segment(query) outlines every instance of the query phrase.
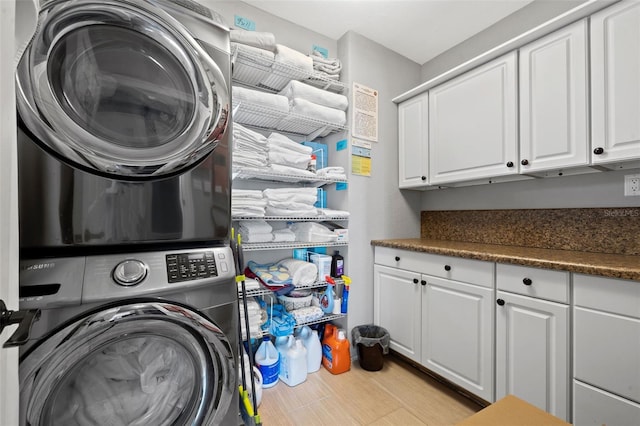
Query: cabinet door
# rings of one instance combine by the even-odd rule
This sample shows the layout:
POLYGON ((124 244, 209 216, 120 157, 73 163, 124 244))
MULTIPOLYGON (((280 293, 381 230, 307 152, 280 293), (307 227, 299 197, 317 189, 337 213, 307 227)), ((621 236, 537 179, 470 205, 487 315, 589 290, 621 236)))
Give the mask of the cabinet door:
POLYGON ((548 170, 589 164, 590 156, 588 136, 587 71, 588 64, 586 19, 559 30, 520 49, 519 61, 520 125, 520 147, 521 173, 548 170))
POLYGON ((488 401, 493 402, 493 289, 471 285, 429 276, 422 276, 426 281, 426 296, 423 302, 422 316, 423 320, 422 351, 422 364, 437 373, 474 394, 488 401))
POLYGON ((421 287, 419 283, 419 274, 378 265, 374 265, 374 323, 386 329, 390 335, 390 348, 415 361, 420 362, 421 298, 421 287))
POLYGON ((570 310, 567 305, 497 291, 498 303, 496 310, 496 401, 510 393, 564 420, 568 420, 569 388, 568 354, 569 332, 568 315, 570 310))
POLYGON ((405 101, 398 105, 399 127, 399 188, 414 188, 427 186, 428 182, 427 154, 428 150, 428 93, 426 92, 416 97, 405 101))
POLYGON ((430 90, 429 95, 429 172, 430 184, 438 184, 517 174, 517 96, 516 51, 491 62, 430 90))
POLYGON ((619 3, 593 15, 591 19, 591 61, 592 123, 592 162, 596 164, 640 159, 640 119, 640 64, 640 2, 629 1, 619 3))

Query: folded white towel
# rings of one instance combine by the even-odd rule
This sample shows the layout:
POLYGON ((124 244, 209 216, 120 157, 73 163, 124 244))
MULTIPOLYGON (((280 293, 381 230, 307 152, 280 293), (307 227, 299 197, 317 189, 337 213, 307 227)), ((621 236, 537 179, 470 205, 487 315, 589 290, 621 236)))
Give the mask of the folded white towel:
POLYGON ((233 199, 238 198, 263 199, 263 191, 259 190, 248 190, 242 189, 232 188, 232 195, 233 199))
POLYGON ((296 50, 280 44, 276 44, 275 57, 275 62, 284 64, 295 67, 306 72, 311 73, 313 70, 313 59, 310 57, 296 50))
POLYGON ((250 209, 240 209, 232 208, 232 213, 231 211, 232 216, 236 217, 251 218, 259 218, 264 217, 266 216, 265 209, 258 210, 257 208, 256 210, 250 209))
POLYGON ((284 148, 277 146, 270 146, 268 154, 268 159, 271 164, 279 164, 300 169, 307 169, 311 159, 311 154, 303 154, 284 148))
MULTIPOLYGON (((257 143, 265 145, 267 144, 267 138, 263 135, 242 125, 238 123, 233 123, 233 131, 234 137, 241 138, 254 141, 257 143)), ((241 88, 240 93, 241 97, 243 93, 241 88)))
POLYGON ((318 176, 323 176, 329 174, 344 174, 345 172, 344 168, 339 166, 334 166, 330 167, 325 167, 317 170, 317 172, 316 172, 318 176))
POLYGON ((292 140, 286 136, 279 133, 274 132, 269 135, 267 139, 268 146, 277 146, 282 148, 286 148, 299 153, 304 154, 310 155, 313 150, 311 147, 303 145, 299 143, 292 140))
POLYGON ((273 242, 294 242, 295 240, 295 233, 286 227, 285 229, 274 230, 272 233, 274 237, 273 242))
POLYGON ((311 204, 315 203, 317 200, 317 188, 270 188, 263 191, 263 195, 267 200, 280 201, 286 201, 303 202, 311 204))
POLYGON ((335 210, 323 208, 319 208, 317 213, 321 216, 330 217, 349 217, 350 215, 349 211, 335 210))
POLYGON ((343 95, 326 91, 298 81, 293 80, 279 93, 290 99, 301 98, 314 103, 343 111, 347 110, 348 104, 348 98, 343 95))
POLYGON ((278 208, 294 210, 308 210, 315 209, 313 203, 296 202, 290 201, 275 201, 271 200, 267 202, 267 206, 278 208))
POLYGON ((242 221, 240 224, 240 229, 247 232, 256 233, 270 233, 273 229, 271 225, 265 221, 261 220, 257 220, 255 221, 242 221))
MULTIPOLYGON (((266 49, 253 46, 236 42, 231 43, 232 48, 238 49, 238 51, 250 57, 255 63, 267 66, 271 65, 275 59, 275 54, 273 50, 266 50, 266 49)), ((236 70, 234 66, 234 78, 236 77, 235 72, 236 70)))
POLYGON ((274 34, 267 32, 248 31, 239 29, 233 29, 230 33, 230 41, 232 42, 239 43, 274 52, 276 51, 276 43, 274 34))
POLYGON ((238 86, 233 86, 232 89, 233 104, 236 105, 243 102, 247 102, 252 104, 256 104, 277 111, 287 113, 289 110, 289 100, 284 96, 245 88, 238 86))
POLYGON ((280 260, 279 264, 287 268, 292 278, 292 282, 294 286, 309 285, 315 283, 318 272, 317 266, 313 263, 303 261, 291 258, 280 260))
POLYGON ((264 208, 267 204, 267 200, 261 199, 263 200, 245 199, 237 199, 233 198, 231 203, 233 208, 242 208, 246 207, 253 208, 264 208))
POLYGON ((337 109, 328 107, 310 102, 305 99, 295 98, 290 102, 291 108, 291 112, 296 114, 342 126, 346 123, 346 116, 345 112, 337 109))
POLYGON ((270 233, 252 233, 246 234, 240 233, 243 242, 252 243, 256 243, 269 242, 273 241, 273 234, 269 232, 270 233))

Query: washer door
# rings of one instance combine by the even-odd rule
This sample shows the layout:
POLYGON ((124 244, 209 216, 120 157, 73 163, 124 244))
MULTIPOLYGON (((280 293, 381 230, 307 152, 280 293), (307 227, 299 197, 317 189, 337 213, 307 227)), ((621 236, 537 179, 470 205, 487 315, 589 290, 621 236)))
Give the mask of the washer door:
POLYGON ((23 357, 20 364, 20 422, 24 425, 204 425, 219 424, 231 407, 233 392, 237 392, 233 353, 225 336, 218 327, 196 312, 183 305, 159 301, 145 301, 106 305, 81 317, 77 317, 61 327, 23 357))
POLYGON ((135 180, 176 174, 196 164, 215 148, 226 128, 229 115, 229 95, 225 78, 219 67, 192 36, 171 15, 143 0, 79 0, 75 1, 55 1, 45 4, 39 15, 38 29, 17 68, 17 106, 22 121, 43 147, 71 165, 114 178, 135 180))

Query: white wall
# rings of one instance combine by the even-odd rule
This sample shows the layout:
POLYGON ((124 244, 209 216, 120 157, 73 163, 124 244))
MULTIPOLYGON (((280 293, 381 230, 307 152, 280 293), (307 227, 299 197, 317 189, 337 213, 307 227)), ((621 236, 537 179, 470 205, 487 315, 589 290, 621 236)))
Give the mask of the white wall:
POLYGON ((369 243, 373 239, 419 237, 420 227, 420 194, 412 191, 399 191, 398 186, 397 107, 390 99, 418 84, 420 69, 419 65, 396 53, 354 32, 348 32, 338 42, 339 55, 343 63, 343 80, 350 83, 356 82, 377 90, 379 94, 379 142, 372 143, 372 168, 371 177, 349 175, 349 210, 351 214, 349 224, 349 235, 350 239, 348 272, 353 281, 349 303, 349 328, 373 322, 373 250, 369 243))

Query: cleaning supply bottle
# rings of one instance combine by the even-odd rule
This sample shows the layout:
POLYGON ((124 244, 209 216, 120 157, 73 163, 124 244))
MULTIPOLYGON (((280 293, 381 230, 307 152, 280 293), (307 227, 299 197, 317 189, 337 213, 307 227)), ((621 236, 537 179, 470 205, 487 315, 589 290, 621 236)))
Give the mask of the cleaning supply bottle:
POLYGON ((326 276, 327 285, 324 293, 320 299, 320 308, 326 313, 330 314, 333 312, 334 304, 334 295, 333 286, 335 285, 335 281, 330 277, 326 276))
POLYGON ((323 353, 322 364, 331 374, 340 374, 350 370, 351 359, 350 356, 350 345, 343 329, 338 329, 332 325, 329 329, 325 328, 325 338, 322 347, 323 353))
POLYGON ((286 367, 279 378, 286 384, 293 387, 305 381, 307 377, 307 352, 302 341, 298 339, 294 339, 295 342, 293 346, 288 349, 285 356, 286 358, 286 367))
POLYGON ((263 341, 260 345, 255 355, 255 362, 262 376, 262 388, 269 388, 277 384, 280 365, 278 352, 268 336, 264 336, 263 341))
POLYGON ((322 357, 322 345, 321 345, 317 330, 311 330, 311 328, 307 326, 302 326, 298 331, 297 337, 302 341, 307 351, 307 372, 312 373, 318 371, 321 365, 322 357))
POLYGON ((341 277, 344 273, 344 258, 339 253, 336 249, 332 258, 330 273, 332 277, 341 277))
POLYGON ((348 300, 350 288, 351 281, 350 277, 346 276, 347 275, 342 275, 341 279, 342 278, 344 282, 343 293, 342 291, 341 308, 340 313, 343 314, 347 314, 348 308, 348 300))
POLYGON ((285 372, 288 367, 287 364, 287 357, 286 359, 287 352, 294 344, 295 339, 293 335, 287 335, 283 336, 277 336, 275 339, 275 346, 278 352, 280 358, 279 371, 279 378, 281 379, 285 372))

